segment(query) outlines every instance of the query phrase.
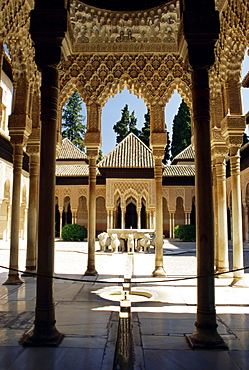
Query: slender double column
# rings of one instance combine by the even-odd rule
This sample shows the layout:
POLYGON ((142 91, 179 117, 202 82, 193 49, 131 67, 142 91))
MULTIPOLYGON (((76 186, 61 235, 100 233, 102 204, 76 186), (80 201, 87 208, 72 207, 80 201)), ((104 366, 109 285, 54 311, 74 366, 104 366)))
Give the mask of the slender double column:
POLYGON ((88 218, 88 260, 87 269, 85 275, 91 276, 97 274, 97 270, 95 268, 95 240, 96 234, 95 236, 96 230, 96 156, 91 156, 92 151, 88 150, 87 154, 89 159, 89 195, 88 218))
POLYGON ((13 144, 13 186, 12 197, 11 220, 11 225, 10 248, 10 255, 9 268, 10 268, 7 280, 3 284, 8 285, 22 284, 24 282, 20 279, 18 271, 19 243, 19 233, 20 211, 20 206, 21 184, 22 165, 23 157, 23 144, 13 144))
POLYGON ((154 173, 156 189, 156 221, 155 219, 156 224, 155 253, 155 268, 152 274, 154 276, 167 276, 163 267, 163 221, 162 217, 163 213, 162 192, 162 164, 161 159, 155 158, 155 162, 154 173))
POLYGON ((231 147, 230 152, 230 165, 231 171, 232 193, 232 209, 233 235, 233 270, 240 270, 238 271, 234 271, 233 276, 233 280, 231 285, 244 285, 243 280, 244 276, 244 272, 243 267, 244 267, 243 256, 243 246, 242 223, 242 214, 241 199, 240 168, 240 160, 239 149, 235 150, 234 151, 231 147))
POLYGON ((38 208, 39 186, 39 153, 34 154, 30 154, 29 161, 30 159, 29 170, 29 182, 30 180, 29 189, 29 203, 28 214, 27 237, 27 245, 26 264, 26 268, 23 276, 28 276, 30 272, 35 272, 37 267, 37 249, 38 227, 38 208))
MULTIPOLYGON (((216 262, 215 260, 216 268, 216 272, 219 273, 227 272, 229 270, 228 249, 228 234, 227 219, 226 182, 226 166, 224 157, 217 157, 214 159, 215 163, 216 187, 216 203, 217 219, 216 230, 217 234, 216 245, 216 262)), ((220 277, 231 277, 226 274, 220 277)))

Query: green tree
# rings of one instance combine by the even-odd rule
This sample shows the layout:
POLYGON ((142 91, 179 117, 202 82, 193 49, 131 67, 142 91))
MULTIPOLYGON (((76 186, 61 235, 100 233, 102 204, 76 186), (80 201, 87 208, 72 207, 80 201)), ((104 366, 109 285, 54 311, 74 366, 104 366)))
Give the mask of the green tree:
POLYGON ((137 126, 137 118, 135 116, 135 111, 132 111, 132 113, 130 115, 129 129, 129 133, 132 132, 139 137, 140 133, 141 132, 137 129, 136 124, 137 126))
POLYGON ((114 132, 117 134, 116 141, 117 145, 119 143, 128 135, 129 131, 128 126, 129 128, 129 120, 130 114, 127 103, 122 110, 121 113, 121 117, 120 121, 116 122, 116 123, 113 127, 114 132))
POLYGON ((84 150, 84 136, 86 131, 86 127, 84 124, 85 117, 80 113, 82 109, 82 100, 79 94, 76 90, 69 99, 63 109, 62 114, 62 138, 67 138, 77 147, 81 150, 84 150))
POLYGON ((173 120, 173 129, 172 140, 171 149, 172 159, 184 149, 191 144, 191 127, 190 110, 186 103, 185 103, 183 99, 178 110, 178 112, 175 116, 173 120))
POLYGON ((147 113, 144 115, 145 121, 140 133, 139 137, 149 148, 150 142, 150 109, 151 108, 147 107, 147 113))
POLYGON ((130 132, 132 132, 138 136, 140 132, 139 131, 136 126, 137 122, 137 117, 136 119, 134 110, 130 115, 129 109, 127 103, 122 110, 121 113, 121 117, 120 121, 116 122, 116 123, 113 127, 114 132, 117 134, 116 141, 117 144, 121 142, 130 132))
POLYGON ((247 134, 246 133, 245 131, 243 134, 243 139, 242 146, 249 142, 249 138, 247 134))
POLYGON ((167 144, 165 148, 164 156, 163 161, 164 164, 167 164, 170 159, 170 149, 171 141, 169 137, 169 133, 167 130, 167 144))

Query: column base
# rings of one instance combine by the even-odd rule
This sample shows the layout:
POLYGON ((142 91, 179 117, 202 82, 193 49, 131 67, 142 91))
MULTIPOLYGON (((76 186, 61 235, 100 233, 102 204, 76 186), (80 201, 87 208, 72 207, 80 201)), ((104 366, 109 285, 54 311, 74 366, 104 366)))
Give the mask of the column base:
POLYGON ((20 285, 24 283, 24 281, 20 279, 18 274, 14 275, 9 275, 7 279, 3 284, 4 285, 20 285))
POLYGON ((192 349, 208 349, 206 350, 217 349, 228 350, 228 346, 227 345, 217 331, 217 326, 219 325, 200 325, 196 323, 195 322, 196 328, 196 329, 192 335, 186 337, 192 349))
POLYGON ((165 277, 167 276, 165 270, 164 271, 163 267, 155 267, 154 271, 152 272, 152 276, 157 277, 165 277))
POLYGON ((25 271, 21 274, 21 276, 26 277, 36 277, 36 266, 29 266, 31 267, 26 267, 25 271))
POLYGON ((232 273, 228 272, 230 270, 227 268, 216 268, 216 269, 215 273, 220 274, 222 275, 216 275, 215 278, 230 278, 231 280, 232 276, 232 273))
POLYGON ((86 276, 96 276, 98 273, 96 269, 94 268, 96 267, 88 267, 84 274, 86 276))
POLYGON ((237 287, 249 287, 245 284, 244 277, 234 277, 234 278, 230 285, 228 286, 232 287, 234 286, 237 287))
POLYGON ((60 333, 56 328, 55 326, 55 322, 51 323, 45 323, 43 322, 39 323, 35 322, 34 327, 29 330, 23 334, 23 336, 18 343, 26 347, 57 347, 62 341, 64 337, 64 334, 60 333))

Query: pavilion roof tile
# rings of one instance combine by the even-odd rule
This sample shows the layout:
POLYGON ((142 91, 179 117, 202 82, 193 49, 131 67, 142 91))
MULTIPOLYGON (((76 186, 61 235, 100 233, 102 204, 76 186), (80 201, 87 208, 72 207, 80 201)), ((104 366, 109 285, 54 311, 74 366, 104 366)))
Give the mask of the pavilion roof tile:
POLYGON ((98 167, 113 168, 153 168, 154 164, 152 152, 134 133, 130 133, 108 154, 106 154, 98 164, 98 167))
POLYGON ((195 166, 193 165, 165 165, 163 171, 163 177, 178 177, 182 176, 184 177, 195 176, 195 166))
POLYGON ((87 159, 87 155, 74 145, 68 138, 64 138, 62 141, 62 146, 59 152, 58 159, 62 160, 63 159, 67 160, 82 159, 87 159))
MULTIPOLYGON (((88 176, 89 174, 89 168, 88 164, 63 164, 56 164, 56 176, 59 177, 69 177, 88 176)), ((100 173, 97 167, 96 171, 96 175, 98 176, 101 174, 100 173)))

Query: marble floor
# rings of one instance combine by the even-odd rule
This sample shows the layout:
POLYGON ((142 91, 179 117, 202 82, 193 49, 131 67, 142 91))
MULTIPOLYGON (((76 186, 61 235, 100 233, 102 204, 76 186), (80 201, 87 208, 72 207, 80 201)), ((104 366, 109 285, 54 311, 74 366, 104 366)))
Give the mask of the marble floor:
MULTIPOLYGON (((196 266, 195 245, 164 240, 164 266, 167 273, 167 279, 158 279, 150 277, 154 267, 154 254, 137 253, 130 257, 125 253, 108 253, 96 252, 97 277, 84 277, 87 263, 87 243, 75 243, 55 242, 55 269, 56 277, 63 277, 54 281, 56 320, 56 328, 66 336, 58 348, 36 348, 24 347, 18 343, 23 334, 32 326, 34 319, 36 288, 36 279, 31 277, 23 277, 24 283, 18 286, 1 285, 6 280, 9 255, 9 243, 0 241, 0 370, 72 370, 90 369, 112 370, 117 336, 119 312, 119 303, 123 296, 122 287, 123 276, 131 266, 133 275, 131 295, 132 327, 134 346, 134 369, 158 370, 163 369, 225 370, 249 369, 249 287, 249 273, 245 274, 245 287, 230 287, 231 277, 216 279, 216 302, 218 331, 228 346, 229 350, 194 350, 190 348, 186 337, 193 332, 196 318, 196 266)), ((24 271, 26 250, 24 241, 20 241, 19 262, 19 269, 24 271)), ((249 247, 245 245, 245 254, 249 253, 249 247)))

